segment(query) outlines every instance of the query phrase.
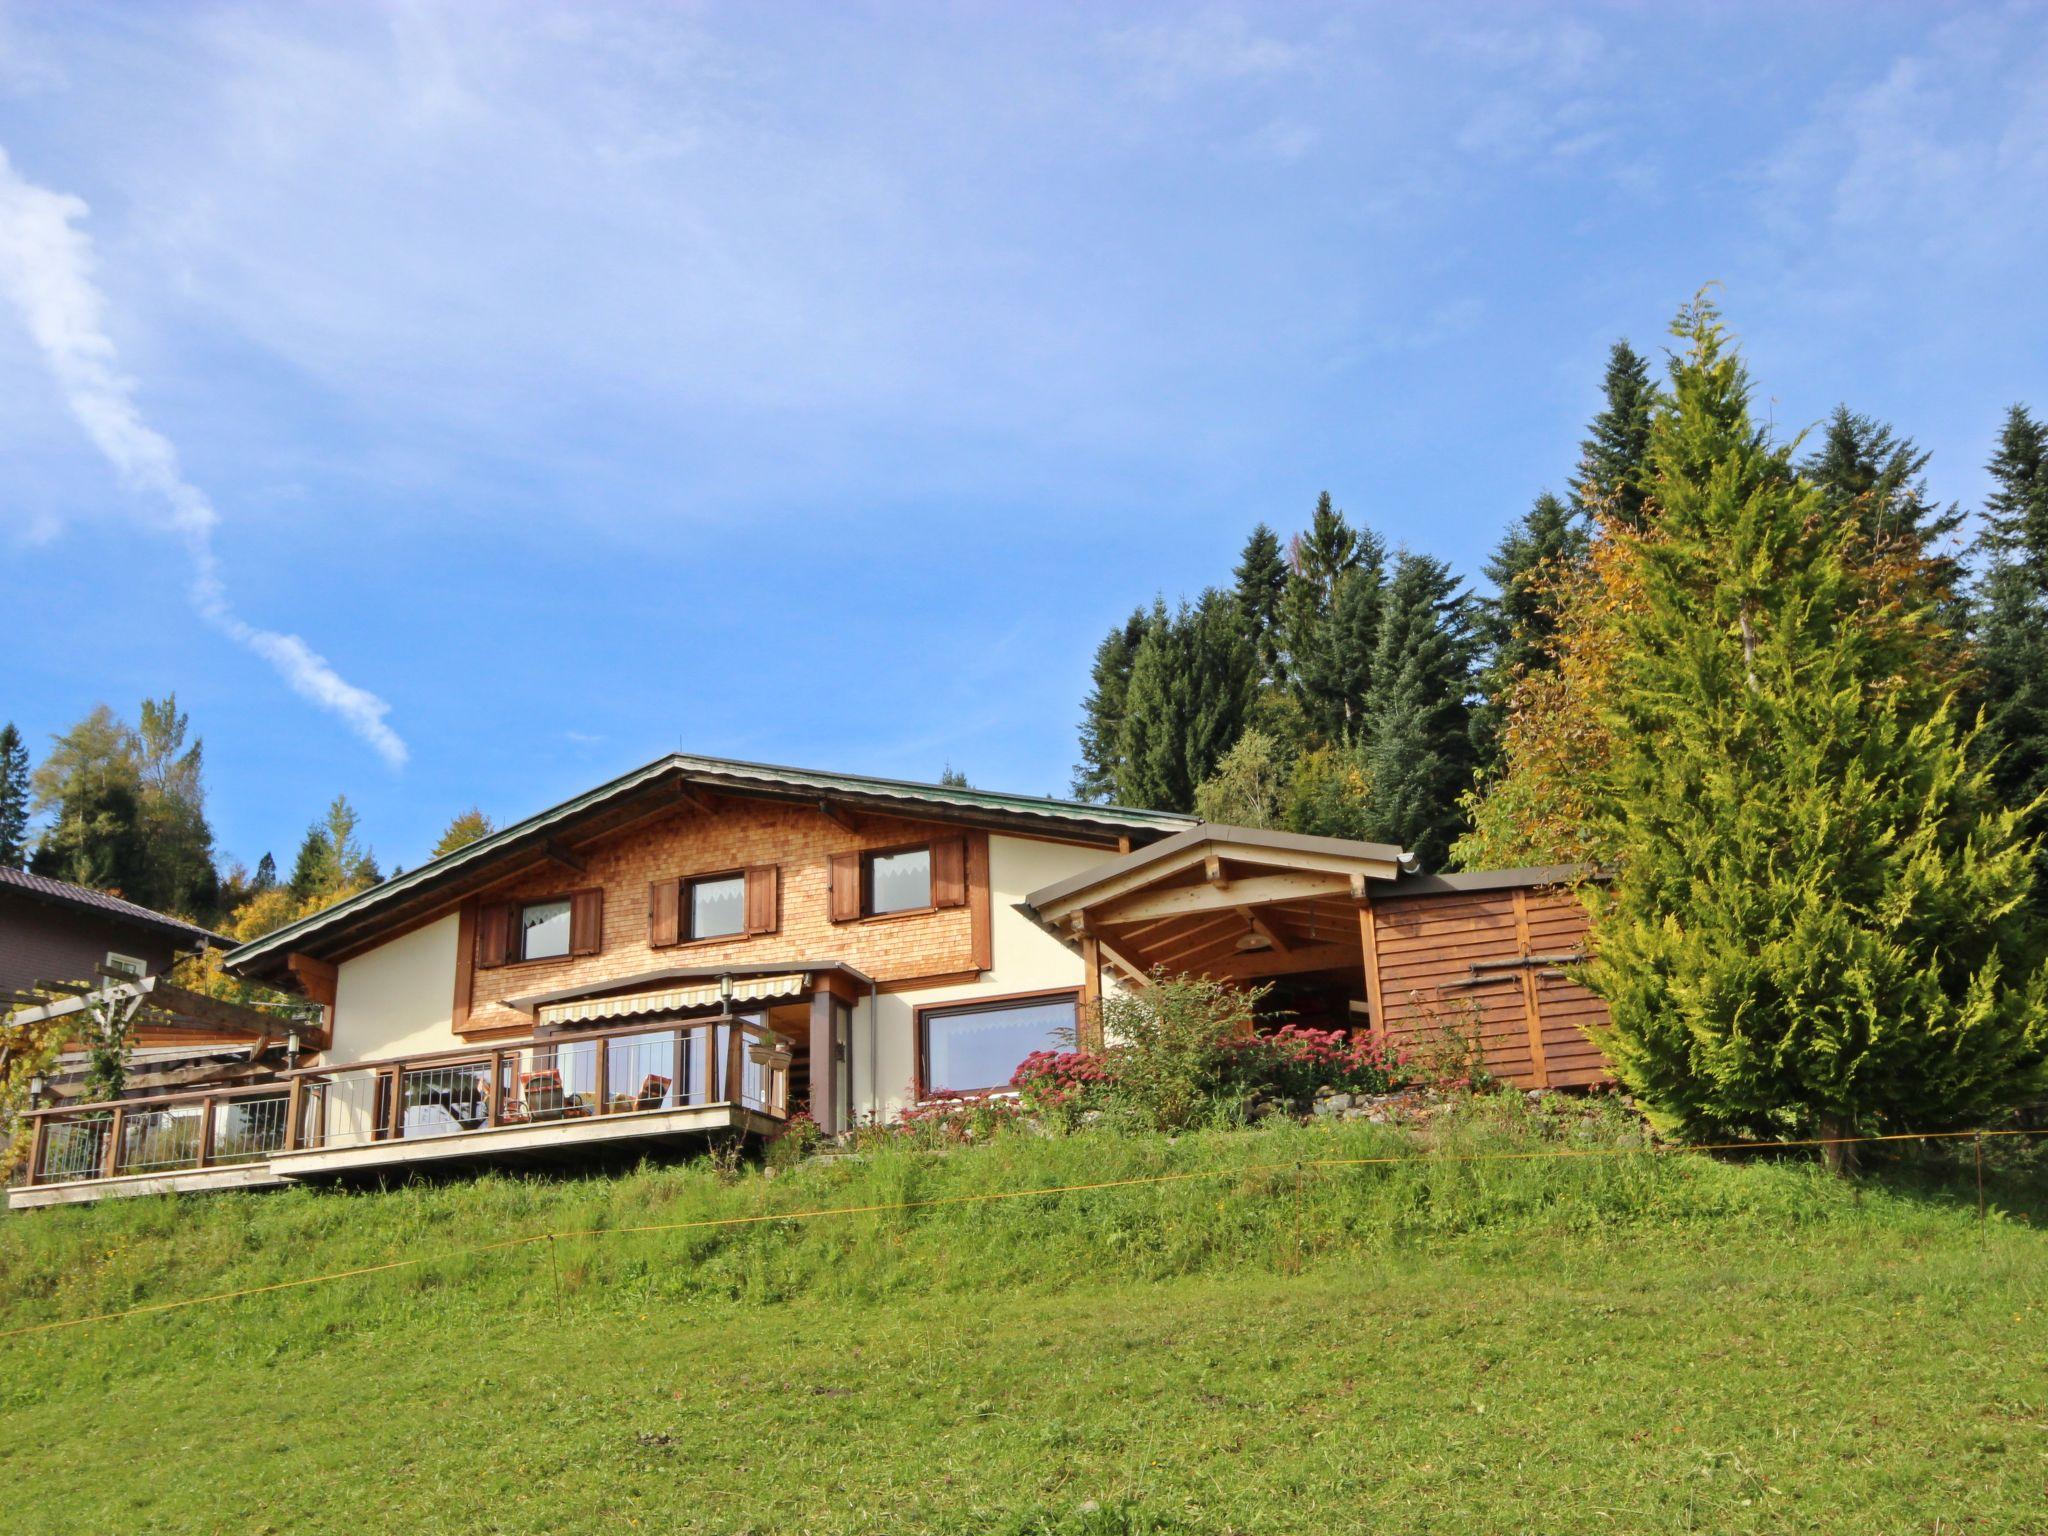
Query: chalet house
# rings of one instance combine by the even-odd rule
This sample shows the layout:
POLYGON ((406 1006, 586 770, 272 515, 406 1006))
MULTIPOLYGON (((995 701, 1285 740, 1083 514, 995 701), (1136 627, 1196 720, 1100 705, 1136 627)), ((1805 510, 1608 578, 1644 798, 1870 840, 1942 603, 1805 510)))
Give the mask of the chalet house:
POLYGON ((123 1192, 375 1176, 424 1168, 631 1157, 718 1131, 768 1137, 800 1109, 831 1131, 893 1116, 932 1091, 1001 1088, 1024 1055, 1085 1032, 1104 989, 1143 987, 1157 970, 1271 984, 1276 1016, 1414 1041, 1465 1020, 1497 1075, 1528 1084, 1590 1084, 1605 1074, 1581 1027, 1599 1012, 1570 969, 1583 952, 1585 917, 1561 869, 1430 877, 1393 846, 1199 823, 1182 815, 673 754, 230 953, 230 973, 299 992, 323 1011, 281 1081, 39 1113, 28 1177, 9 1197, 24 1206, 123 1192))
POLYGON ((202 947, 228 948, 229 941, 202 927, 110 895, 23 870, 0 866, 0 994, 28 994, 41 982, 88 981, 104 967, 140 974, 167 974, 177 954, 202 947))

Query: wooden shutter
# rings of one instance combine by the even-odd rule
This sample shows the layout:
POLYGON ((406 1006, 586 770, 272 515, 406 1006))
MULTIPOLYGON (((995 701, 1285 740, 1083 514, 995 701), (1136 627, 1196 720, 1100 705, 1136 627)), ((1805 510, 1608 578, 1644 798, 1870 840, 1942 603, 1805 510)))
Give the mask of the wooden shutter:
POLYGON ((828 864, 828 901, 830 921, 840 923, 857 920, 862 915, 861 856, 858 852, 830 854, 828 864))
POLYGON ((745 872, 744 927, 748 935, 775 933, 779 926, 779 868, 773 865, 750 867, 745 872))
POLYGON ((602 947, 603 888, 590 888, 571 893, 570 934, 569 950, 572 955, 596 954, 602 947))
POLYGON ((475 965, 484 968, 502 966, 511 956, 517 934, 516 923, 516 908, 507 903, 484 903, 478 911, 475 965))
POLYGON ((964 906, 967 901, 967 888, 964 839, 955 837, 933 841, 930 851, 932 904, 936 909, 964 906))
POLYGON ((648 908, 649 916, 649 943, 651 947, 676 946, 681 940, 680 907, 681 882, 678 878, 651 883, 649 890, 648 908))

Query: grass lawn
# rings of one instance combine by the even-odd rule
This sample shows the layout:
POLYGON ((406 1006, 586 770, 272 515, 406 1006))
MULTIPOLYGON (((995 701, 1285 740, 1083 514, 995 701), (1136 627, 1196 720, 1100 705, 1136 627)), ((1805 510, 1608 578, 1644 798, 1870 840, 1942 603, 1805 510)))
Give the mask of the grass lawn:
MULTIPOLYGON (((1228 1169, 1218 1180, 707 1231, 576 1238, 216 1306, 11 1340, 0 1346, 0 1442, 8 1446, 0 1525, 25 1531, 530 1532, 1752 1531, 2048 1533, 2048 1245, 2033 1162, 1993 1168, 1993 1219, 1979 1227, 1971 1185, 1938 1170, 1896 1170, 1850 1188, 1804 1167, 1646 1157, 1288 1172, 1289 1159, 1383 1153, 1395 1139, 1363 1129, 1128 1141, 1094 1137, 723 1178, 702 1167, 553 1185, 502 1180, 351 1196, 312 1193, 137 1202, 0 1220, 0 1296, 10 1325, 536 1231, 953 1194, 1178 1169, 1228 1169)), ((1438 1153, 1572 1139, 1557 1127, 1497 1124, 1448 1133, 1438 1153)))

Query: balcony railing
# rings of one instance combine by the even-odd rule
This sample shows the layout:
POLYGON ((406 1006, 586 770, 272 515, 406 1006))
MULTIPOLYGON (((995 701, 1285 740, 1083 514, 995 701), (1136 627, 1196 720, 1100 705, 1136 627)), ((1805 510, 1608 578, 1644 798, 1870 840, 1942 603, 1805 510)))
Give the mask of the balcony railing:
POLYGON ((262 1161, 287 1148, 292 1091, 288 1085, 273 1083, 157 1096, 33 1112, 32 1144, 22 1181, 30 1185, 190 1172, 262 1161))
POLYGON ((328 1150, 383 1141, 414 1141, 478 1131, 590 1121, 602 1117, 730 1104, 777 1119, 787 1116, 787 1059, 774 1032, 745 1020, 617 1030, 301 1072, 300 1132, 290 1150, 328 1150))
POLYGON ((561 1125, 572 1140, 575 1128, 603 1118, 726 1105, 778 1120, 787 1117, 788 1055, 779 1037, 759 1024, 741 1019, 593 1032, 330 1068, 304 1068, 280 1082, 31 1111, 32 1143, 21 1181, 29 1186, 205 1171, 298 1152, 424 1140, 463 1133, 561 1125))

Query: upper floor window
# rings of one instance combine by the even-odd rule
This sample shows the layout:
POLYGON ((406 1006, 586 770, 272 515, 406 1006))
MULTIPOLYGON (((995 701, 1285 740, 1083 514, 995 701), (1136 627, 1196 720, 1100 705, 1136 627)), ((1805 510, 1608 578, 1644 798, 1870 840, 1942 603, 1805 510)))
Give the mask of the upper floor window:
POLYGON ((528 960, 562 957, 570 953, 571 903, 568 897, 524 904, 520 909, 518 958, 528 960))
POLYGON ((745 906, 746 880, 743 873, 694 878, 687 882, 687 939, 701 939, 738 935, 745 931, 745 906))
POLYGON ((867 855, 863 875, 864 892, 863 909, 867 916, 928 908, 933 905, 931 849, 927 846, 867 855))

